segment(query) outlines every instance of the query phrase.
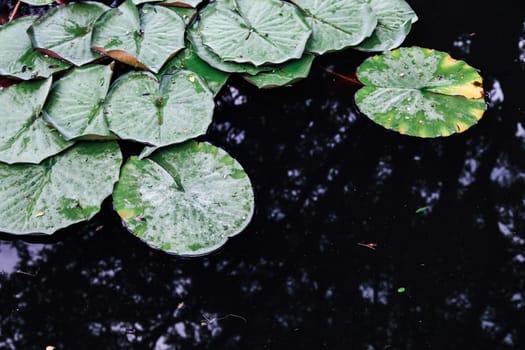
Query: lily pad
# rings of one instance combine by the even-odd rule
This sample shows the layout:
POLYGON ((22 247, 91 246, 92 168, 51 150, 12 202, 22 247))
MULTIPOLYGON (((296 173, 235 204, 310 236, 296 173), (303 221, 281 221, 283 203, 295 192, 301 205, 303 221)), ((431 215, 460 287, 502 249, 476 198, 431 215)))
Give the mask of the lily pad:
POLYGON ((246 73, 252 75, 254 75, 262 71, 268 71, 272 69, 264 66, 256 67, 252 64, 231 62, 222 60, 220 57, 202 43, 202 39, 200 36, 198 28, 198 21, 195 24, 191 26, 187 32, 187 39, 191 42, 194 52, 204 61, 214 68, 224 72, 233 73, 246 73))
POLYGON ((70 65, 63 61, 50 57, 39 51, 33 49, 30 38, 27 33, 27 29, 31 26, 37 17, 31 16, 17 19, 0 27, 0 75, 27 80, 37 78, 46 78, 55 72, 67 69, 70 65))
POLYGON ((43 110, 43 116, 46 121, 53 126, 68 140, 84 136, 95 137, 106 137, 111 136, 108 126, 103 114, 103 107, 106 95, 108 91, 113 71, 112 65, 92 65, 78 68, 77 68, 67 74, 53 85, 43 110))
POLYGON ((22 0, 23 3, 34 6, 42 6, 51 4, 56 0, 22 0))
POLYGON ((101 57, 101 55, 91 50, 91 40, 94 22, 109 8, 103 4, 94 2, 83 2, 81 3, 72 3, 56 7, 52 9, 43 16, 35 21, 33 25, 29 28, 28 32, 31 37, 34 47, 49 54, 63 59, 77 66, 83 65, 101 57))
POLYGON ((120 77, 112 86, 106 100, 105 113, 110 130, 122 138, 134 140, 156 146, 162 146, 185 141, 205 133, 212 120, 214 106, 213 95, 199 76, 190 71, 180 70, 175 73, 163 76, 160 81, 152 74, 148 72, 132 72, 120 77))
POLYGON ((375 122, 387 128, 409 135, 423 137, 447 136, 457 132, 462 132, 478 122, 483 115, 486 107, 482 85, 482 79, 476 70, 463 61, 453 59, 446 52, 416 47, 399 49, 369 58, 361 64, 357 73, 359 79, 365 86, 356 93, 356 102, 360 110, 375 122))
POLYGON ((211 91, 216 95, 228 80, 229 74, 218 70, 212 67, 197 56, 191 47, 188 47, 165 64, 159 73, 161 75, 169 74, 181 69, 185 69, 194 72, 204 80, 211 91))
POLYGON ((91 142, 89 143, 80 143, 63 153, 47 159, 38 165, 28 164, 20 164, 8 165, 0 163, 0 225, 0 231, 15 234, 23 234, 38 233, 51 234, 60 229, 75 223, 90 219, 99 211, 102 201, 111 194, 114 185, 118 178, 122 158, 117 142, 107 142, 101 143, 91 142))
POLYGON ((148 158, 140 160, 132 156, 122 169, 122 174, 113 194, 115 209, 131 232, 152 246, 177 255, 192 256, 206 254, 222 246, 228 238, 241 232, 251 220, 254 208, 254 195, 248 176, 237 162, 224 151, 210 144, 191 141, 186 143, 161 149, 148 158))
POLYGON ((372 8, 378 19, 378 24, 372 35, 368 38, 356 48, 363 51, 386 51, 398 47, 403 42, 410 31, 412 24, 416 22, 418 18, 416 14, 406 1, 402 0, 367 0, 369 4, 372 8))
POLYGON ((168 59, 176 54, 180 49, 184 48, 184 39, 185 23, 175 12, 161 6, 154 6, 147 4, 138 9, 131 0, 128 0, 117 8, 109 10, 97 21, 93 36, 92 45, 93 49, 117 60, 133 66, 150 70, 156 73, 168 59))
POLYGON ((73 142, 66 141, 56 130, 48 126, 42 118, 40 113, 49 91, 52 83, 52 77, 45 80, 23 82, 9 87, 0 91, 0 105, 2 109, 0 116, 0 123, 2 127, 0 131, 0 162, 11 163, 38 163, 45 159, 58 153, 71 146, 73 142))
POLYGON ((305 12, 307 20, 312 29, 312 35, 307 44, 306 51, 318 54, 322 54, 333 51, 341 50, 348 47, 357 45, 372 34, 377 24, 377 18, 372 9, 365 0, 294 0, 292 1, 305 12))
POLYGON ((297 81, 305 78, 308 76, 314 57, 313 55, 307 53, 303 58, 285 63, 270 72, 262 72, 253 76, 243 75, 245 79, 259 88, 271 88, 290 85, 297 81))
POLYGON ((307 41, 311 34, 311 30, 299 10, 292 4, 278 0, 217 0, 200 11, 199 33, 202 39, 203 44, 207 46, 223 60, 241 63, 250 63, 256 66, 282 63, 291 59, 298 59, 302 56, 307 41))
POLYGON ((184 22, 187 27, 192 21, 195 17, 197 13, 197 10, 192 8, 183 7, 167 6, 167 8, 171 10, 180 16, 184 22))

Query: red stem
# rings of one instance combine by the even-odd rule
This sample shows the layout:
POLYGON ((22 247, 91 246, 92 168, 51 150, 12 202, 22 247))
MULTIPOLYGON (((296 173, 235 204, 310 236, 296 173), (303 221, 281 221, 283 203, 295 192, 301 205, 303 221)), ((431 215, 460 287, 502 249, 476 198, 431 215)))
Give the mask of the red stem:
POLYGON ((21 1, 22 0, 18 0, 14 8, 9 16, 8 21, 9 22, 11 22, 14 18, 15 17, 20 5, 21 1))
POLYGON ((348 82, 357 87, 362 87, 364 84, 359 81, 356 76, 356 73, 352 73, 354 74, 348 76, 335 72, 328 68, 321 66, 319 67, 329 74, 330 74, 344 80, 344 81, 348 82))

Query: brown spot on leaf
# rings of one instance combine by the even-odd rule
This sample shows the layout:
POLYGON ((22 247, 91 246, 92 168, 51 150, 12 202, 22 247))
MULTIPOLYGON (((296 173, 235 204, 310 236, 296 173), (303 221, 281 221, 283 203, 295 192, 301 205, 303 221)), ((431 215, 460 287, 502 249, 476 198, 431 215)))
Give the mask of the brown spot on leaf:
POLYGON ((121 50, 105 50, 103 47, 93 46, 92 49, 100 53, 110 57, 113 59, 137 68, 140 68, 145 70, 152 71, 142 63, 138 61, 136 57, 125 51, 121 50))

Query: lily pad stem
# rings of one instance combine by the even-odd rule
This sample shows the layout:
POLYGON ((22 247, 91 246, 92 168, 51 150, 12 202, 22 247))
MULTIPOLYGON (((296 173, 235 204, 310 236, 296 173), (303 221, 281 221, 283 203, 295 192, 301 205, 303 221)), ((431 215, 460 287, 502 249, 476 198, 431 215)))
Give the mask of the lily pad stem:
POLYGON ((20 5, 21 1, 22 0, 18 0, 14 8, 8 18, 8 22, 11 22, 14 18, 15 17, 20 5))
POLYGON ((322 66, 318 66, 326 72, 347 82, 357 87, 361 87, 365 85, 359 81, 356 76, 355 72, 350 75, 345 75, 335 72, 332 70, 328 68, 322 66))

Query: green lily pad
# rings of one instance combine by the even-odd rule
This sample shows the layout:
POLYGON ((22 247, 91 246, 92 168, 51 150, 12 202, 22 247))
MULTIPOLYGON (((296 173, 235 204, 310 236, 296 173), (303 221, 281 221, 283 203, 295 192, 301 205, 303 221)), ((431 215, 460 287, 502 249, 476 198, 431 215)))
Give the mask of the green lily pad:
POLYGON ((391 50, 401 45, 410 31, 412 24, 416 22, 418 18, 416 14, 406 1, 402 0, 367 0, 369 4, 372 8, 378 19, 378 24, 371 36, 358 46, 356 48, 363 51, 374 51, 374 52, 391 50))
POLYGON ((306 18, 312 29, 312 35, 306 46, 306 50, 318 54, 322 54, 333 51, 341 50, 348 47, 357 45, 372 34, 377 24, 377 18, 372 9, 365 0, 294 0, 292 1, 306 13, 306 18))
POLYGON ((92 65, 78 68, 77 68, 67 74, 53 85, 43 110, 43 116, 46 121, 53 126, 68 140, 84 136, 95 137, 106 137, 111 136, 108 126, 103 114, 103 107, 106 95, 108 91, 113 71, 112 65, 92 65))
POLYGON ((185 69, 193 72, 200 76, 204 80, 211 91, 216 95, 228 80, 229 74, 218 70, 212 67, 204 61, 193 51, 191 47, 186 47, 183 51, 177 55, 165 64, 159 73, 160 76, 171 73, 181 69, 185 69))
POLYGON ((80 143, 63 153, 47 159, 40 164, 20 164, 8 165, 0 163, 0 225, 0 231, 15 234, 21 234, 40 233, 51 234, 60 229, 75 223, 90 219, 99 211, 102 201, 111 194, 114 185, 118 178, 122 158, 117 142, 97 143, 80 143))
POLYGON ((56 0, 22 0, 23 3, 34 6, 42 6, 51 4, 56 0))
POLYGON ((202 39, 203 44, 207 46, 223 60, 241 63, 250 63, 256 66, 267 64, 277 64, 285 62, 291 59, 298 59, 302 56, 307 41, 311 34, 311 30, 299 10, 292 4, 278 0, 217 0, 200 11, 199 33, 202 39))
POLYGON ((156 73, 168 59, 176 54, 180 49, 184 48, 184 39, 185 23, 175 12, 161 6, 154 6, 147 4, 138 9, 131 0, 128 0, 117 8, 109 10, 97 21, 93 35, 92 45, 93 49, 117 60, 133 66, 150 70, 156 73))
POLYGON ((106 100, 105 113, 110 130, 121 138, 134 140, 156 146, 162 146, 185 141, 205 133, 212 120, 214 106, 213 95, 199 76, 192 72, 180 70, 173 74, 164 75, 160 81, 152 74, 148 72, 132 72, 120 77, 112 86, 106 100))
POLYGON ((178 255, 191 256, 206 254, 222 246, 228 238, 240 233, 250 221, 254 211, 254 195, 248 176, 237 162, 224 151, 210 144, 191 141, 186 143, 161 149, 148 158, 140 160, 132 156, 122 169, 122 174, 113 194, 115 208, 129 230, 153 247, 178 255))
POLYGON ((252 75, 254 75, 262 71, 268 71, 272 68, 261 66, 256 68, 253 64, 231 62, 222 60, 220 57, 202 43, 202 39, 200 36, 198 28, 198 21, 195 24, 191 26, 187 32, 187 37, 190 42, 195 53, 204 61, 214 68, 224 72, 233 73, 246 73, 252 75))
POLYGON ((167 8, 173 11, 182 18, 182 19, 187 27, 195 17, 197 13, 197 10, 192 8, 183 7, 167 6, 167 8))
POLYGON ((285 63, 270 72, 262 72, 253 76, 243 75, 245 79, 259 88, 271 88, 290 85, 297 81, 305 78, 308 76, 314 57, 313 55, 307 53, 303 58, 285 63))
POLYGON ((387 128, 409 135, 421 137, 431 137, 446 136, 458 132, 462 132, 478 122, 483 115, 486 107, 482 85, 482 79, 476 70, 463 61, 455 60, 444 52, 416 47, 399 49, 369 58, 362 63, 357 72, 358 78, 365 86, 356 93, 356 103, 360 110, 375 122, 387 128))
POLYGON ((17 19, 0 27, 0 75, 27 80, 37 78, 46 78, 55 72, 67 69, 70 65, 63 61, 51 57, 33 49, 30 38, 27 34, 27 30, 33 23, 37 16, 30 16, 17 19))
POLYGON ((0 151, 0 162, 11 163, 37 163, 71 146, 73 143, 65 140, 56 130, 48 126, 41 117, 40 113, 49 91, 52 83, 52 77, 45 80, 23 82, 9 87, 0 91, 0 105, 2 109, 0 116, 0 151))
POLYGON ((31 37, 34 47, 49 54, 63 59, 77 66, 83 65, 101 57, 99 54, 91 50, 91 39, 94 22, 109 8, 103 4, 94 2, 83 2, 81 3, 72 3, 56 7, 50 10, 43 16, 35 21, 33 25, 29 28, 28 32, 31 37))

